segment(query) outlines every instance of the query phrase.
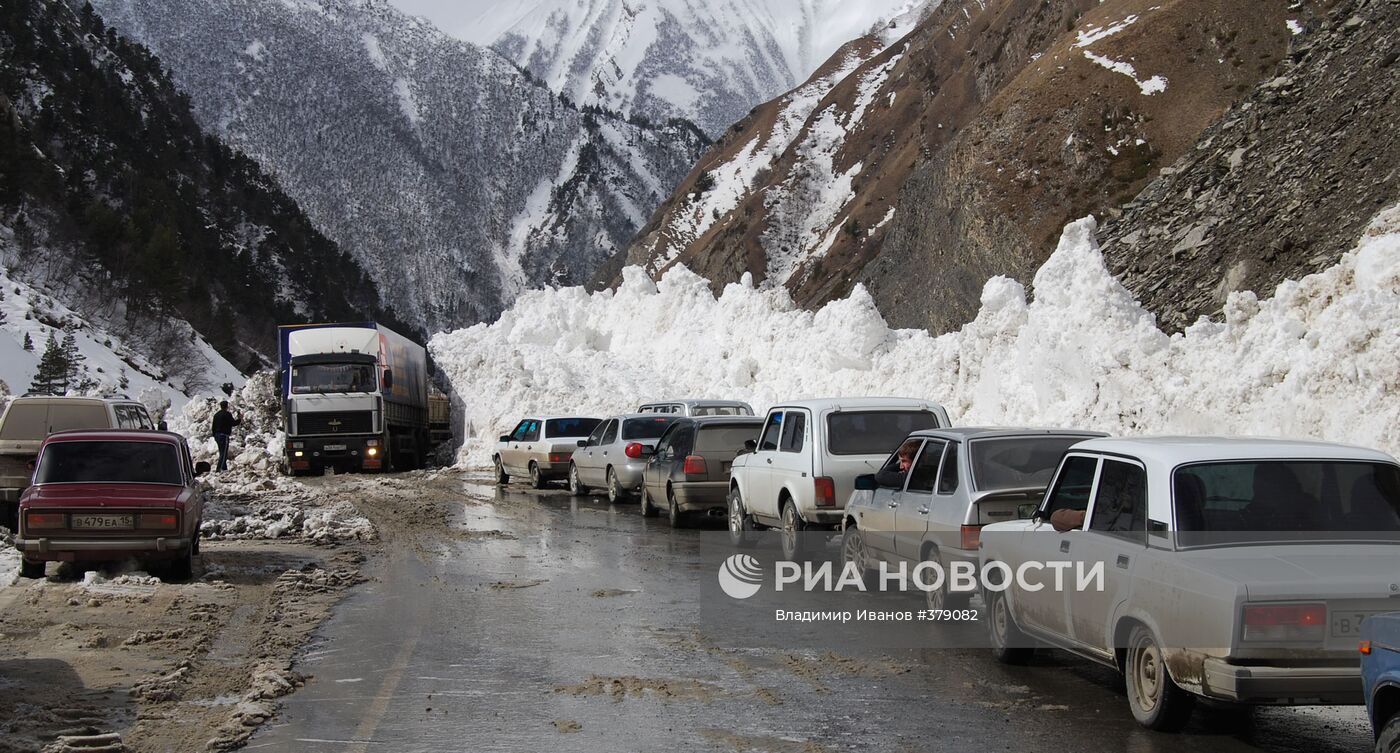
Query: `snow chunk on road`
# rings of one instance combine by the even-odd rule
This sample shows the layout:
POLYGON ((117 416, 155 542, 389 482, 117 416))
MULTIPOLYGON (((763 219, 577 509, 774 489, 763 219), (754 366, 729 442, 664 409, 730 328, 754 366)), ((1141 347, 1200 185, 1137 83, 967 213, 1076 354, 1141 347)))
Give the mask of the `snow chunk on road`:
POLYGON ((1378 215, 1355 249, 1330 270, 1285 283, 1264 301, 1248 291, 1230 296, 1223 321, 1202 320, 1182 334, 1167 335, 1108 270, 1096 242, 1092 217, 1067 225, 1057 249, 1034 278, 1035 300, 1028 300, 1023 284, 1002 276, 987 281, 977 317, 959 331, 935 337, 921 330, 891 330, 863 287, 813 313, 797 309, 785 291, 730 283, 717 298, 704 279, 680 267, 655 284, 639 269, 628 269, 620 289, 589 294, 579 288, 529 292, 496 322, 435 336, 429 347, 465 405, 472 436, 458 460, 467 465, 485 465, 493 437, 509 429, 523 414, 569 412, 599 416, 632 410, 642 401, 680 396, 746 399, 760 410, 780 400, 817 396, 906 395, 940 401, 959 424, 1060 425, 1128 434, 1161 433, 1282 435, 1320 438, 1400 451, 1400 206, 1378 215))

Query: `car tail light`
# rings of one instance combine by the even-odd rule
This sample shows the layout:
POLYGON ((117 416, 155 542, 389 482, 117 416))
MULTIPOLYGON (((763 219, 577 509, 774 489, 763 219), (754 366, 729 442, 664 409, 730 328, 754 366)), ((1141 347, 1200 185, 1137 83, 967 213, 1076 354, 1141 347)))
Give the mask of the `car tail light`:
POLYGON ((1243 614, 1243 639, 1250 641, 1294 641, 1317 640, 1324 638, 1327 612, 1325 603, 1311 604, 1263 605, 1245 606, 1243 614))
POLYGON ((564 452, 555 452, 548 455, 550 463, 561 463, 569 461, 571 458, 572 453, 564 452))
POLYGON ((820 507, 834 507, 836 503, 835 498, 835 491, 834 480, 829 477, 816 477, 814 480, 815 502, 815 506, 820 507))
POLYGON ((143 529, 175 530, 178 526, 178 515, 174 513, 141 513, 137 519, 137 527, 143 529))
POLYGON ((964 525, 960 527, 961 535, 961 548, 967 550, 978 549, 980 546, 980 533, 982 525, 964 525))
POLYGON ((624 450, 625 455, 629 458, 638 459, 642 457, 642 444, 637 442, 627 444, 624 450))
POLYGON ((687 475, 708 475, 707 464, 703 456, 690 455, 685 457, 683 463, 683 473, 687 475))
POLYGON ((1361 640, 1358 649, 1361 654, 1366 655, 1370 655, 1372 651, 1371 640, 1361 640))
POLYGON ((46 513, 30 512, 26 515, 25 522, 27 529, 58 529, 65 528, 67 524, 66 515, 62 513, 46 513))

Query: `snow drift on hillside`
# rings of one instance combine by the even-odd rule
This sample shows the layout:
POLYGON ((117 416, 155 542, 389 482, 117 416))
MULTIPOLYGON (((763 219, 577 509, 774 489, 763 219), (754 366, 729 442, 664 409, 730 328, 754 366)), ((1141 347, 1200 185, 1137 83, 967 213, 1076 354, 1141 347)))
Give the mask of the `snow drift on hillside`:
POLYGON ((677 397, 747 398, 758 410, 778 400, 817 396, 902 395, 939 400, 959 424, 1054 425, 1099 429, 1121 434, 1206 433, 1306 436, 1400 450, 1400 205, 1379 214, 1354 250, 1330 270, 1281 285, 1268 300, 1247 292, 1231 295, 1222 322, 1203 321, 1170 337, 1108 272, 1094 237, 1096 222, 1089 217, 1067 225, 1056 251, 1034 278, 1035 300, 1028 302, 1023 285, 1003 276, 987 281, 977 318, 962 329, 936 338, 921 330, 890 330, 863 288, 812 313, 796 309, 785 292, 731 283, 716 299, 702 278, 678 268, 654 285, 639 269, 629 269, 619 290, 590 294, 576 288, 530 292, 496 322, 434 337, 429 348, 465 405, 474 439, 462 448, 461 463, 484 464, 490 439, 508 429, 522 414, 560 412, 601 415, 633 409, 644 400, 677 397))

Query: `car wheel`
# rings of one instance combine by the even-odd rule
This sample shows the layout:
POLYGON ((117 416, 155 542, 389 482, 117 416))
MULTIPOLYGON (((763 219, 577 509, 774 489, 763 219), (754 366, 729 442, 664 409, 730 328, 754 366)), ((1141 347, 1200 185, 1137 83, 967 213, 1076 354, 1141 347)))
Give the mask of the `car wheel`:
POLYGON ((788 500, 783 505, 781 516, 782 551, 785 558, 790 560, 799 558, 807 553, 808 547, 807 537, 803 532, 809 527, 798 511, 795 502, 788 500))
POLYGON ((746 548, 753 546, 755 542, 754 532, 757 527, 751 515, 747 513, 739 490, 736 486, 730 492, 728 498, 728 524, 731 546, 746 548))
POLYGON ((41 579, 45 577, 46 561, 31 561, 26 559, 21 561, 20 572, 21 577, 32 579, 41 579))
POLYGON ((850 526, 843 533, 841 540, 841 555, 844 568, 854 566, 867 591, 875 589, 876 585, 874 572, 869 566, 869 555, 862 533, 858 527, 850 526))
POLYGON ((197 555, 201 554, 200 545, 201 536, 200 532, 202 527, 202 519, 197 521, 195 526, 191 546, 193 554, 197 555))
POLYGON ((569 469, 568 483, 570 495, 578 497, 589 495, 589 489, 581 483, 578 473, 576 465, 571 462, 569 469))
POLYGON ((1387 721, 1381 729, 1376 742, 1375 753, 1400 753, 1400 714, 1396 714, 1387 721))
POLYGON ((676 529, 687 528, 688 521, 685 515, 680 509, 677 501, 672 490, 669 487, 667 491, 668 513, 669 522, 671 528, 676 529))
MULTIPOLYGON (((944 569, 944 576, 939 588, 923 592, 925 596, 926 609, 934 611, 965 609, 972 595, 966 592, 953 593, 950 588, 950 580, 949 573, 944 569)), ((937 549, 932 549, 926 557, 925 561, 937 563, 942 566, 941 558, 937 549)))
POLYGON ((1196 698, 1175 684, 1168 671, 1162 651, 1150 630, 1144 626, 1136 625, 1130 634, 1125 665, 1126 689, 1133 715, 1142 726, 1153 730, 1170 732, 1182 729, 1189 720, 1196 698))
POLYGON ((640 495, 640 510, 643 517, 651 518, 659 516, 659 508, 653 504, 649 490, 644 486, 640 495))
POLYGON ((532 488, 537 489, 544 489, 545 483, 536 461, 531 461, 529 467, 529 477, 532 488))
POLYGON ((612 467, 609 467, 606 472, 606 484, 608 501, 613 504, 624 502, 627 496, 621 486, 616 473, 612 467))
POLYGON ((989 637, 994 657, 1002 663, 1019 665, 1027 663, 1033 654, 1033 645, 1030 640, 1016 625, 1004 592, 988 591, 988 617, 989 637))
POLYGON ((504 485, 509 483, 510 477, 503 466, 500 457, 496 455, 493 459, 495 479, 496 485, 504 485))
POLYGON ((192 578, 193 568, 194 546, 186 547, 185 552, 176 559, 169 562, 167 573, 172 580, 179 581, 187 581, 192 578))

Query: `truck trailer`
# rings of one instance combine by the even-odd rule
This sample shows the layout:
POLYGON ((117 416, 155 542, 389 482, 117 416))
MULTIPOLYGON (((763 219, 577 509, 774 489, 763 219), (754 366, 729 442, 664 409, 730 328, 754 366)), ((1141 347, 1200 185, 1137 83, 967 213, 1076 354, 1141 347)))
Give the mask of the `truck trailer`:
POLYGON ((327 467, 340 471, 384 472, 423 468, 430 450, 428 373, 425 348, 378 323, 349 323, 289 325, 279 327, 280 357, 279 377, 286 434, 285 469, 295 475, 321 474, 327 467))

